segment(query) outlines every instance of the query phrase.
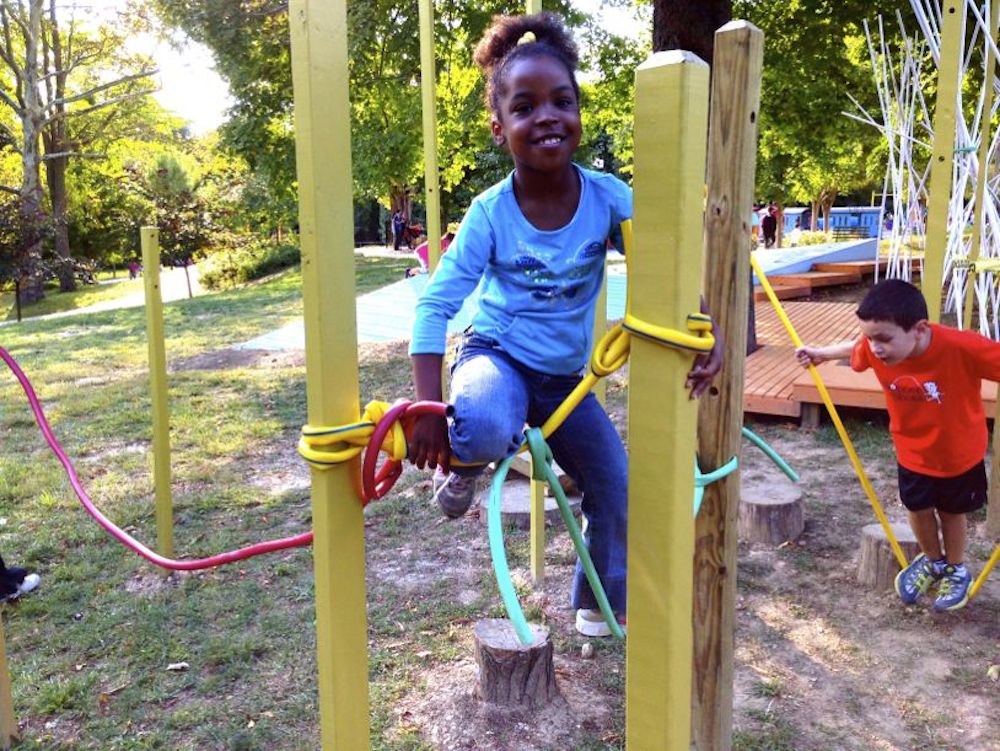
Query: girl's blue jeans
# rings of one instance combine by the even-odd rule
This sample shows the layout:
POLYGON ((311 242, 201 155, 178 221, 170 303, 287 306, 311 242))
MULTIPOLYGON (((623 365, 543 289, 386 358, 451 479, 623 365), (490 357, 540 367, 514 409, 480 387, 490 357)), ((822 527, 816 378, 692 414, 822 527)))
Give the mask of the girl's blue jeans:
MULTIPOLYGON (((451 453, 462 463, 487 463, 504 458, 521 446, 525 424, 540 427, 581 380, 579 375, 553 376, 529 369, 508 356, 493 339, 469 331, 462 340, 452 372, 451 399, 455 411, 450 428, 451 453)), ((583 493, 582 510, 585 518, 584 539, 613 611, 626 612, 627 458, 622 441, 602 406, 591 392, 547 440, 556 462, 578 485, 583 493)), ((598 605, 578 559, 574 578, 572 607, 597 609, 598 605)), ((474 474, 481 470, 455 467, 458 474, 474 474)))

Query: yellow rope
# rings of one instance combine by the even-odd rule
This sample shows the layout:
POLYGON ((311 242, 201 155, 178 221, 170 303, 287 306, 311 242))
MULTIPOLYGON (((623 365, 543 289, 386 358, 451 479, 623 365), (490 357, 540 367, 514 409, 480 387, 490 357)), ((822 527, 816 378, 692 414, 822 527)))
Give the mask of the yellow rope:
MULTIPOLYGON (((359 456, 367 445, 376 425, 384 416, 391 405, 381 401, 372 401, 365 406, 364 413, 359 421, 341 426, 328 427, 307 425, 303 426, 297 449, 301 456, 313 467, 318 470, 326 470, 359 456)), ((405 436, 402 425, 397 421, 382 443, 381 450, 386 451, 392 459, 400 461, 406 458, 407 449, 405 436)))
POLYGON ((985 582, 993 568, 1000 562, 1000 543, 995 548, 990 558, 971 587, 968 598, 972 599, 985 582))
MULTIPOLYGON (((815 366, 809 365, 809 371, 817 388, 871 505, 883 529, 901 568, 905 568, 909 563, 899 544, 856 452, 822 379, 815 366)), ((756 259, 751 255, 751 265, 758 279, 796 348, 802 347, 803 344, 756 259)))

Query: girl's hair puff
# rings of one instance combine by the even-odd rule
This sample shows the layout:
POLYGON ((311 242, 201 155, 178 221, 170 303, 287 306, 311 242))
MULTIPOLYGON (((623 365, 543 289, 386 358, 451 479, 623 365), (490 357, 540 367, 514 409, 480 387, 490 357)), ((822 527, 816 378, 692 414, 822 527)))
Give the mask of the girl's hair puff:
POLYGON ((475 62, 483 71, 487 79, 486 100, 493 112, 499 112, 499 100, 503 93, 505 71, 515 61, 527 57, 545 55, 555 58, 565 66, 576 95, 579 100, 579 89, 575 76, 579 58, 576 46, 560 16, 548 11, 532 15, 494 16, 492 23, 477 46, 473 56, 475 62), (519 44, 526 32, 532 32, 536 40, 519 44))

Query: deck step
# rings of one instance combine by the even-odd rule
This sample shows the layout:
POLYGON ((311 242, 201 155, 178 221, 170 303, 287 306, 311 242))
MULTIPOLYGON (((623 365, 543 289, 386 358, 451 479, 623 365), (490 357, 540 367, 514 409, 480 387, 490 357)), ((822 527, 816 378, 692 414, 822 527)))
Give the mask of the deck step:
POLYGON ((799 273, 774 275, 768 278, 774 284, 778 284, 790 286, 803 285, 808 285, 814 288, 817 287, 856 284, 862 281, 862 274, 851 272, 809 271, 799 273))
MULTIPOLYGON (((866 275, 870 275, 875 273, 876 265, 876 261, 872 260, 862 260, 860 261, 828 262, 821 262, 813 264, 812 270, 824 272, 845 272, 866 275)), ((884 272, 888 266, 888 259, 882 259, 878 262, 879 272, 884 272)))
MULTIPOLYGON (((798 284, 794 285, 784 284, 772 284, 772 288, 779 300, 789 299, 803 297, 810 295, 812 291, 812 287, 807 284, 798 284)), ((754 301, 764 301, 768 300, 767 294, 760 285, 755 285, 754 290, 754 301)))

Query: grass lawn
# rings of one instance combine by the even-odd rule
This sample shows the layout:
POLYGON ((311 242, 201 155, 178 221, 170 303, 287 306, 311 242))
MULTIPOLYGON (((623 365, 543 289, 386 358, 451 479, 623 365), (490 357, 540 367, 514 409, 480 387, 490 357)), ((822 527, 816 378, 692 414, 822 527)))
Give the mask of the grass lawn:
MULTIPOLYGON (((63 293, 58 291, 58 284, 54 283, 46 285, 46 297, 36 303, 22 307, 22 317, 27 318, 86 307, 105 301, 117 299, 143 290, 143 279, 129 280, 126 275, 119 274, 116 281, 107 284, 81 285, 73 292, 63 293)), ((13 290, 0 293, 0 315, 3 320, 16 320, 16 310, 13 290)))
MULTIPOLYGON (((1 608, 23 749, 110 751, 306 751, 319 748, 312 558, 310 549, 295 549, 201 572, 165 575, 118 544, 84 513, 42 438, 14 379, 0 377, 0 555, 42 574, 41 589, 1 608)), ((740 544, 736 616, 735 751, 867 751, 875 749, 988 749, 1000 702, 986 672, 1000 634, 1000 586, 990 581, 973 606, 942 619, 901 607, 892 595, 859 588, 852 567, 859 530, 873 519, 835 435, 828 426, 812 434, 775 419, 751 425, 802 473, 807 531, 796 543, 779 547, 740 544), (925 659, 930 639, 942 644, 925 659)), ((563 701, 552 716, 487 716, 470 697, 472 625, 478 618, 502 616, 483 526, 474 515, 446 523, 430 502, 430 476, 408 468, 388 498, 365 508, 371 738, 378 751, 543 749, 585 751, 624 748, 624 646, 599 639, 589 660, 580 656, 584 639, 574 632, 567 593, 576 557, 560 525, 549 531, 546 584, 536 591, 529 583, 527 532, 507 530, 509 560, 527 615, 551 628, 563 701)), ((310 474, 294 450, 305 415, 305 376, 301 353, 257 355, 251 360, 207 358, 301 316, 301 274, 293 270, 247 288, 175 302, 165 307, 166 349, 170 368, 175 558, 199 557, 310 529, 310 474)), ((115 522, 148 545, 155 542, 145 335, 141 308, 0 327, 0 340, 32 378, 50 421, 96 504, 115 522)), ((412 396, 405 343, 362 346, 358 370, 362 400, 412 396)), ((845 417, 880 496, 891 504, 895 467, 883 421, 861 413, 845 417)), ((357 259, 359 292, 399 278, 409 259, 357 259)), ((621 426, 627 395, 625 377, 618 373, 609 380, 608 407, 621 426)), ((743 470, 770 479, 776 474, 759 452, 746 449, 743 470)), ((969 556, 977 571, 990 547, 973 534, 969 556)))

